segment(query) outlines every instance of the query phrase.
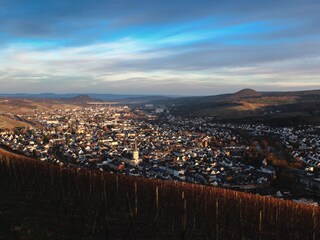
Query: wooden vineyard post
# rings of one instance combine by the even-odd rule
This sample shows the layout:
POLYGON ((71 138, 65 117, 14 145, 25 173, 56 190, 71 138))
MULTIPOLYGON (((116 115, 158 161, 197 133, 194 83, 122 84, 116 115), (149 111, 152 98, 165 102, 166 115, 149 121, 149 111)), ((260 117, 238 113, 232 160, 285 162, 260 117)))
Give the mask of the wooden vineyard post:
POLYGON ((89 171, 89 193, 92 194, 92 171, 89 171))
POLYGON ((159 190, 157 185, 156 188, 156 212, 158 216, 159 199, 159 190))
POLYGON ((182 239, 186 239, 187 221, 187 199, 185 198, 185 194, 186 193, 182 192, 183 208, 182 226, 182 239))
POLYGON ((157 231, 157 223, 159 211, 159 188, 160 187, 156 186, 155 194, 155 198, 156 212, 153 223, 152 236, 154 236, 154 235, 157 231))
POLYGON ((117 174, 116 178, 116 182, 117 196, 119 193, 119 177, 117 174))
MULTIPOLYGON (((245 222, 244 224, 242 211, 243 207, 242 204, 242 200, 243 199, 239 198, 239 209, 240 225, 240 229, 241 239, 243 240, 245 239, 244 234, 244 228, 245 222)), ((237 197, 238 200, 238 193, 236 193, 237 197)))
POLYGON ((262 210, 260 210, 259 213, 259 239, 262 239, 262 232, 261 234, 262 230, 262 210))
POLYGON ((312 217, 313 221, 313 232, 312 239, 315 240, 316 240, 316 234, 317 228, 316 224, 317 226, 316 221, 316 216, 315 211, 317 207, 314 206, 313 209, 312 217))
POLYGON ((103 213, 105 220, 104 226, 105 234, 105 239, 108 240, 109 238, 109 231, 108 222, 109 224, 108 217, 108 206, 109 208, 107 201, 107 193, 106 188, 107 188, 105 175, 102 175, 103 187, 103 213))
POLYGON ((135 212, 136 216, 138 212, 138 205, 137 190, 137 183, 135 180, 135 212))
POLYGON ((219 219, 219 203, 217 199, 216 200, 216 240, 220 239, 219 238, 219 221, 218 223, 219 219))

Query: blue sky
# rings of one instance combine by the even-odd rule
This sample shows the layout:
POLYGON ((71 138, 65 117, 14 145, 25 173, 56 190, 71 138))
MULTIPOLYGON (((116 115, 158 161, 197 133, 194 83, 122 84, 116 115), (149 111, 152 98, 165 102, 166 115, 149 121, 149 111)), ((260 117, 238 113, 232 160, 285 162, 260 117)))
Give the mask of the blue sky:
POLYGON ((231 92, 250 87, 260 91, 312 89, 320 88, 320 0, 286 0, 254 1, 244 0, 230 1, 212 0, 208 1, 200 0, 147 0, 70 0, 66 1, 32 0, 0 0, 0 81, 2 93, 26 92, 30 93, 49 92, 109 93, 203 95, 231 92))

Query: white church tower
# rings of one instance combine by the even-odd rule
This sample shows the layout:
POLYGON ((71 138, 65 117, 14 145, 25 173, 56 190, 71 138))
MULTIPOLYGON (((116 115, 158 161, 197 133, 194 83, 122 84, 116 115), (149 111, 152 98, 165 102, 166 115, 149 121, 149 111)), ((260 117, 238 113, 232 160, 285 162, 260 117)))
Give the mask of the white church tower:
POLYGON ((135 139, 134 148, 132 162, 136 165, 138 165, 141 161, 141 159, 139 159, 139 149, 138 149, 136 140, 135 139))

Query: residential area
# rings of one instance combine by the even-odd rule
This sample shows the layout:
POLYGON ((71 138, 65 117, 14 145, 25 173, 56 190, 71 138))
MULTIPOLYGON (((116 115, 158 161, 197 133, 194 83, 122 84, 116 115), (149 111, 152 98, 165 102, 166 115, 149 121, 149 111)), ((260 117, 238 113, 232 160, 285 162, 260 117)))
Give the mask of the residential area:
MULTIPOLYGON (((39 160, 67 166, 92 168, 107 172, 176 181, 181 181, 236 189, 269 195, 274 195, 275 191, 271 187, 277 176, 277 165, 269 159, 270 155, 279 157, 279 152, 286 153, 287 161, 297 164, 300 177, 297 181, 316 192, 320 191, 313 182, 317 182, 320 163, 320 139, 319 134, 320 128, 315 126, 301 126, 297 128, 274 128, 261 124, 216 123, 212 118, 194 118, 190 119, 172 116, 166 107, 156 107, 148 103, 144 107, 112 106, 96 105, 58 110, 53 109, 49 111, 43 112, 36 110, 31 114, 18 115, 22 120, 32 123, 33 127, 22 127, 11 130, 2 130, 0 134, 0 143, 14 151, 39 160), (279 146, 274 145, 275 137, 280 142, 279 146), (267 143, 258 140, 262 138, 269 139, 267 143)), ((277 191, 276 195, 280 197, 284 196, 285 192, 277 191)))

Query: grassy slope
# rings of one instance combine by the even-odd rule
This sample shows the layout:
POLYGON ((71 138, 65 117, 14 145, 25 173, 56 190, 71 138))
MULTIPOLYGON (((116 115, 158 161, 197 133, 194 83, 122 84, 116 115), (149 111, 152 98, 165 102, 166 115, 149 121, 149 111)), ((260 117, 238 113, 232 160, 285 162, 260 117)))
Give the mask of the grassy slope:
POLYGON ((26 99, 14 99, 12 98, 8 99, 0 98, 0 113, 10 113, 14 114, 31 113, 35 110, 38 109, 39 111, 43 111, 51 109, 61 109, 74 107, 74 105, 65 103, 62 103, 58 101, 49 99, 38 99, 34 100, 26 99))
POLYGON ((22 127, 29 126, 29 125, 23 122, 15 120, 5 116, 1 116, 0 114, 0 129, 12 129, 18 127, 22 127))

